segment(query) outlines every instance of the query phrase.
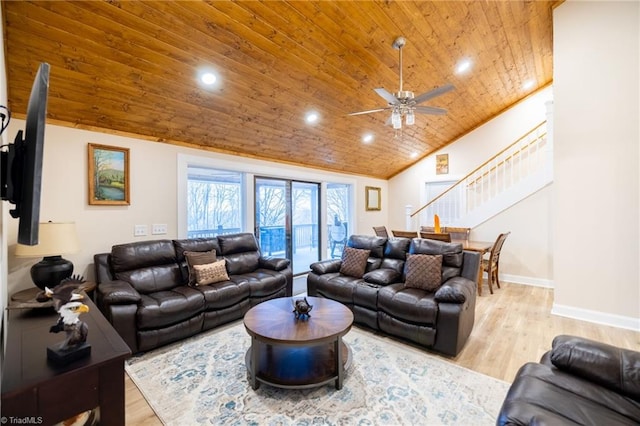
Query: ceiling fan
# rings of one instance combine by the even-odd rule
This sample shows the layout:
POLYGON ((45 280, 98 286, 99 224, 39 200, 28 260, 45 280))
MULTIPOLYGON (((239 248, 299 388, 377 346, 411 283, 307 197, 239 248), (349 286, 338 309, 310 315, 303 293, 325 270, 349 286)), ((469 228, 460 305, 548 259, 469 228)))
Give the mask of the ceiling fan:
POLYGON ((454 89, 453 85, 449 84, 439 87, 419 95, 415 97, 413 92, 403 90, 402 64, 402 49, 406 43, 405 37, 397 37, 391 46, 395 49, 399 51, 399 89, 397 93, 393 94, 383 88, 377 88, 373 90, 389 103, 386 107, 371 110, 356 112, 347 114, 351 116, 366 114, 390 110, 392 112, 391 117, 387 120, 387 124, 392 124, 395 129, 400 129, 402 125, 402 117, 404 116, 406 125, 413 125, 415 122, 415 113, 421 113, 439 115, 446 114, 446 110, 441 108, 426 106, 418 106, 420 104, 454 89))

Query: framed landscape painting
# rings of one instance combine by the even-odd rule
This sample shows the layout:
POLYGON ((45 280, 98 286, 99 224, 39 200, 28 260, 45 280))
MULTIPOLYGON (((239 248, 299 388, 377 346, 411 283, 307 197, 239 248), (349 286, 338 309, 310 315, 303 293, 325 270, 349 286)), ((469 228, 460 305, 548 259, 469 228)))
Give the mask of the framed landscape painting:
POLYGON ((88 170, 89 192, 89 205, 130 205, 129 158, 129 149, 88 143, 88 170))

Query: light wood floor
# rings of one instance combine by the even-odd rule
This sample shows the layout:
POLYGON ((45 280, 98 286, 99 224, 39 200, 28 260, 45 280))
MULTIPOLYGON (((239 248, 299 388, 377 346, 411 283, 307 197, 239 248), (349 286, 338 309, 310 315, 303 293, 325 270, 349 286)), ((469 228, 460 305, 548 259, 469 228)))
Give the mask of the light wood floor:
MULTIPOLYGON (((493 295, 489 294, 488 288, 483 289, 483 296, 478 298, 476 306, 476 319, 474 329, 462 352, 455 358, 445 358, 449 361, 478 372, 503 380, 511 382, 520 366, 528 361, 538 361, 544 352, 549 350, 553 337, 560 334, 578 335, 629 349, 640 350, 640 333, 551 315, 550 313, 553 300, 553 289, 503 283, 501 289, 495 289, 493 295)), ((131 380, 125 375, 125 394, 126 425, 162 425, 131 380)), ((424 351, 432 355, 436 354, 424 351)))

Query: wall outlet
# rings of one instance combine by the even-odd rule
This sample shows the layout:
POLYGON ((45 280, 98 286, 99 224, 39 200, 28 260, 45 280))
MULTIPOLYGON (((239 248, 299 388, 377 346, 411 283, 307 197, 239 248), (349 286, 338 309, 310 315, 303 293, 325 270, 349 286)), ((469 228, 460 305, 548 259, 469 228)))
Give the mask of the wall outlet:
POLYGON ((134 228, 134 237, 142 236, 146 236, 147 234, 147 225, 135 225, 134 228))
POLYGON ((162 235, 167 234, 167 224, 153 224, 152 227, 152 234, 155 235, 162 235))

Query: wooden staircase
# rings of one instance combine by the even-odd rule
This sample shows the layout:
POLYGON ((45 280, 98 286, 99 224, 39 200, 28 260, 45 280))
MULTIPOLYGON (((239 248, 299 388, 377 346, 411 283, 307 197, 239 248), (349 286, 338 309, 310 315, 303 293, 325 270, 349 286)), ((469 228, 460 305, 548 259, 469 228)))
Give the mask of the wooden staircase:
POLYGON ((553 155, 552 138, 547 136, 547 121, 536 126, 510 145, 497 153, 457 182, 414 212, 409 214, 410 218, 418 217, 418 222, 423 225, 432 225, 435 213, 439 216, 440 222, 450 226, 476 227, 502 211, 553 182, 553 155))

